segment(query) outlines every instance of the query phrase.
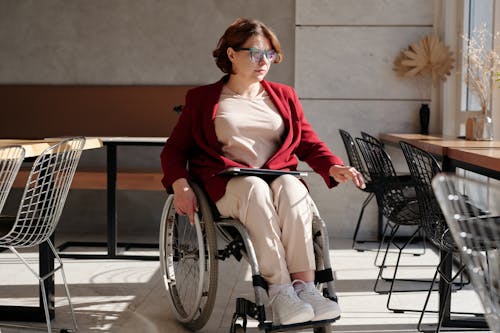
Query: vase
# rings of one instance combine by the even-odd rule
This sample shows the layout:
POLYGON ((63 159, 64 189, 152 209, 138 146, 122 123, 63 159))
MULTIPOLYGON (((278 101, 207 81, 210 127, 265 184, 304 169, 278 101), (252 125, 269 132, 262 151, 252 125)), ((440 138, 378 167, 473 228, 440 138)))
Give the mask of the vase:
POLYGON ((475 140, 493 140, 493 123, 491 117, 485 114, 482 114, 475 117, 474 126, 474 134, 475 140))
POLYGON ((429 130, 430 110, 428 104, 421 104, 420 111, 419 109, 420 129, 420 133, 423 134, 428 134, 429 130))

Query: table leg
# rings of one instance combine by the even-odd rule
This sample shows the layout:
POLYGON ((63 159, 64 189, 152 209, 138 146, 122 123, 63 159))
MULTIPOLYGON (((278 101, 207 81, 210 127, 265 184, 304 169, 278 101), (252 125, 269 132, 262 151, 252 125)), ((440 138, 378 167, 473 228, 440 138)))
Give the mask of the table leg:
MULTIPOLYGON (((40 322, 45 322, 46 320, 44 311, 44 307, 41 288, 39 288, 39 306, 14 306, 4 305, 0 306, 0 320, 5 321, 17 321, 40 322)), ((39 245, 39 273, 41 277, 54 270, 54 256, 48 245, 45 242, 39 245)), ((44 280, 44 285, 48 303, 48 310, 50 319, 55 319, 55 306, 54 302, 55 296, 55 292, 54 275, 51 275, 44 280)), ((53 241, 53 236, 51 238, 53 241)))
POLYGON ((107 147, 107 235, 108 255, 114 257, 117 253, 117 212, 116 207, 117 203, 116 198, 116 186, 117 164, 117 149, 116 145, 112 144, 108 144, 107 147))
POLYGON ((107 200, 106 207, 107 213, 106 222, 107 238, 106 242, 91 242, 69 241, 57 247, 60 258, 91 259, 104 259, 147 260, 158 260, 160 257, 153 255, 130 255, 118 253, 118 248, 122 246, 126 250, 136 247, 141 248, 145 248, 158 249, 158 244, 142 243, 119 243, 117 240, 117 227, 118 223, 117 214, 117 175, 118 171, 117 160, 117 148, 120 143, 110 142, 105 142, 107 158, 107 187, 106 196, 107 200), (62 252, 72 246, 107 247, 107 254, 74 253, 62 252))
MULTIPOLYGON (((441 251, 441 260, 444 260, 442 268, 445 278, 441 278, 439 281, 439 301, 440 309, 443 309, 443 312, 439 314, 439 319, 441 319, 444 326, 448 325, 450 321, 451 292, 451 288, 447 288, 446 279, 451 280, 453 263, 453 256, 444 251, 441 251)), ((449 159, 444 155, 442 162, 442 170, 446 172, 455 173, 455 168, 451 164, 449 159)))
MULTIPOLYGON (((440 308, 439 319, 442 320, 442 331, 451 330, 457 330, 457 328, 475 328, 478 330, 483 330, 488 328, 487 324, 483 318, 468 318, 464 319, 460 318, 451 318, 451 285, 448 289, 446 280, 451 281, 453 270, 453 255, 445 251, 441 251, 441 259, 444 260, 441 269, 444 277, 440 278, 439 285, 439 302, 440 308)), ((455 173, 456 167, 447 156, 444 156, 442 160, 442 168, 443 172, 451 173, 455 173)))
POLYGON ((440 257, 443 263, 442 268, 442 274, 447 278, 441 278, 439 282, 439 309, 443 309, 442 313, 439 314, 438 320, 442 320, 443 327, 449 325, 451 316, 450 312, 451 304, 451 290, 445 282, 445 279, 451 280, 452 273, 453 259, 453 255, 445 251, 441 251, 440 257))
MULTIPOLYGON (((39 268, 40 276, 44 276, 53 271, 54 269, 54 256, 48 244, 45 242, 39 245, 39 268)), ((49 315, 52 320, 55 316, 55 306, 54 302, 55 296, 55 290, 54 273, 44 280, 44 286, 46 293, 49 311, 49 315)), ((42 292, 40 288, 39 307, 43 308, 42 292)), ((54 236, 51 236, 51 240, 54 241, 54 236)))

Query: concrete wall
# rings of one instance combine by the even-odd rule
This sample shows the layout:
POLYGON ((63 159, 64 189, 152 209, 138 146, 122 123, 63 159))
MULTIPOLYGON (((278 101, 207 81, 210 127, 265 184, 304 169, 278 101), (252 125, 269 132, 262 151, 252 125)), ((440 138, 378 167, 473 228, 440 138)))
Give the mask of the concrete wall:
MULTIPOLYGON (((257 18, 271 26, 279 36, 285 53, 285 60, 270 71, 269 79, 295 86, 301 98, 307 117, 334 152, 347 160, 337 129, 344 128, 357 137, 361 129, 374 134, 390 131, 416 131, 418 124, 417 113, 420 103, 430 99, 430 89, 424 89, 421 96, 414 81, 398 79, 392 72, 392 61, 400 50, 423 35, 433 30, 433 0, 288 0, 284 1, 248 0, 106 0, 1 0, 0 5, 0 83, 85 84, 204 84, 217 80, 221 75, 210 54, 227 25, 240 16, 257 18)), ((317 176, 311 175, 309 181, 322 214, 330 222, 330 232, 336 236, 350 237, 365 193, 345 184, 337 190, 328 191, 317 176)), ((120 232, 134 236, 155 235, 165 193, 121 191, 118 196, 120 232)), ((99 228, 105 233, 105 193, 101 191, 77 191, 70 194, 61 227, 78 232, 99 228)), ((159 148, 122 147, 119 151, 119 165, 126 168, 145 167, 158 168, 159 148)), ((104 151, 86 152, 82 165, 104 165, 104 151)), ((366 222, 371 226, 362 228, 363 237, 371 236, 375 229, 375 211, 372 205, 366 213, 366 222)), ((431 117, 431 131, 437 123, 431 117)))
POLYGON ((272 27, 281 39, 286 57, 281 65, 275 67, 270 77, 275 80, 293 84, 293 39, 294 35, 293 24, 294 11, 292 0, 283 1, 207 0, 140 0, 68 0, 1 0, 0 8, 0 83, 118 84, 162 84, 183 85, 211 83, 222 75, 215 65, 211 53, 226 27, 239 16, 261 19, 272 27))
MULTIPOLYGON (((262 20, 274 30, 280 39, 285 57, 283 62, 275 66, 270 74, 269 79, 293 85, 294 59, 294 1, 240 0, 69 0, 1 0, 0 5, 0 84, 32 83, 43 84, 114 84, 135 85, 148 84, 171 85, 201 85, 217 81, 223 74, 215 65, 211 53, 227 26, 238 17, 248 17, 262 20)), ((157 238, 162 205, 166 196, 162 192, 120 191, 118 198, 119 231, 128 238, 145 235, 157 238)), ((102 230, 103 238, 105 234, 105 191, 72 191, 60 225, 61 229, 78 232, 80 236, 87 231, 102 230)), ((133 169, 138 167, 159 168, 159 148, 120 147, 118 167, 133 169)), ((105 151, 85 152, 81 166, 105 167, 105 151)))
MULTIPOLYGON (((434 5, 433 0, 296 0, 295 85, 309 119, 322 139, 326 141, 333 151, 349 162, 337 129, 341 128, 358 137, 361 130, 376 135, 382 132, 418 132, 418 110, 421 103, 430 100, 430 87, 424 87, 421 96, 415 81, 398 78, 392 71, 393 61, 397 54, 410 43, 433 31, 434 5)), ((319 177, 311 177, 310 182, 313 194, 323 215, 328 217, 330 233, 342 237, 348 237, 352 235, 359 211, 366 194, 351 185, 343 185, 332 191, 326 190, 319 177)), ((375 199, 367 209, 360 234, 361 238, 373 236, 376 229, 376 206, 375 199)), ((404 170, 403 160, 397 149, 389 149, 400 170, 404 170)), ((431 130, 438 127, 433 114, 431 130)))

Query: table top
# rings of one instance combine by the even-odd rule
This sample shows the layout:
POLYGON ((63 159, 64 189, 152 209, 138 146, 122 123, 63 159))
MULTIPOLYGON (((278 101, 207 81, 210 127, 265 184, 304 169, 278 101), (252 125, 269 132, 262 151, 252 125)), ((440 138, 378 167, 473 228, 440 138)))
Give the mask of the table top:
POLYGON ((476 148, 472 149, 468 148, 467 149, 461 148, 449 148, 447 154, 450 159, 489 169, 495 171, 500 172, 500 148, 476 148))
POLYGON ((435 155, 443 156, 447 155, 447 150, 451 148, 476 149, 477 148, 500 148, 500 141, 475 141, 467 140, 450 136, 413 134, 385 133, 380 135, 380 139, 384 142, 395 144, 402 140, 410 143, 418 147, 435 155))
MULTIPOLYGON (((381 133, 380 135, 380 139, 385 142, 390 143, 398 144, 401 140, 407 141, 422 140, 438 140, 443 139, 443 135, 427 135, 412 133, 381 133)), ((452 136, 447 138, 452 139, 452 136)))
MULTIPOLYGON (((48 148, 52 145, 64 139, 65 138, 49 138, 47 139, 34 140, 12 139, 0 139, 0 147, 12 145, 21 145, 25 150, 25 158, 39 156, 44 150, 48 148)), ((83 150, 93 149, 102 147, 103 145, 102 141, 98 138, 86 138, 85 144, 83 150)))
POLYGON ((105 146, 117 146, 121 145, 136 146, 163 146, 169 138, 167 137, 137 137, 121 136, 119 137, 100 137, 100 138, 105 146))

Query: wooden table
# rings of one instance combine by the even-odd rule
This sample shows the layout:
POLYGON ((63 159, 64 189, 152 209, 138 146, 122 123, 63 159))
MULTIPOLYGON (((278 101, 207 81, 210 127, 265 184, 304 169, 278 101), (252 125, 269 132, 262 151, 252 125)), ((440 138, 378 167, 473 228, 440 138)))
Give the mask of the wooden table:
MULTIPOLYGON (((4 305, 0 306, 0 320, 9 321, 39 321, 44 322, 46 317, 44 316, 42 292, 40 288, 39 301, 39 307, 23 306, 16 306, 4 305)), ((25 158, 31 160, 42 154, 44 150, 48 148, 52 145, 64 139, 62 138, 50 138, 52 139, 32 140, 10 139, 0 139, 0 147, 15 145, 21 145, 25 150, 25 158)), ((43 243, 39 245, 39 273, 41 277, 54 270, 54 258, 50 249, 47 244, 43 243)), ((54 274, 45 280, 45 291, 47 296, 49 311, 49 315, 51 319, 55 317, 54 304, 55 295, 54 274)), ((83 150, 95 149, 103 146, 102 141, 98 138, 86 138, 85 144, 83 150)))
MULTIPOLYGON (((33 140, 13 139, 0 139, 0 147, 8 146, 13 145, 18 145, 22 146, 25 150, 25 158, 30 158, 39 156, 44 150, 48 148, 52 145, 64 139, 62 138, 52 138, 48 139, 33 140)), ((90 138, 86 138, 86 140, 83 149, 84 150, 99 148, 103 146, 101 139, 97 138, 90 138)))
POLYGON ((472 141, 449 136, 431 135, 385 133, 380 135, 380 139, 385 143, 398 145, 399 141, 406 141, 440 158, 448 156, 448 149, 453 148, 473 149, 478 148, 500 148, 500 141, 472 141))
POLYGON ((59 255, 63 258, 86 259, 113 259, 136 260, 159 260, 158 255, 150 255, 128 254, 119 253, 118 248, 122 247, 126 249, 133 248, 158 249, 158 243, 119 243, 117 239, 117 228, 118 224, 117 213, 117 176, 118 172, 117 153, 118 146, 155 146, 160 147, 164 146, 168 138, 166 137, 102 137, 102 142, 106 148, 107 158, 107 165, 106 169, 107 177, 107 184, 106 188, 107 198, 107 240, 105 243, 101 242, 68 241, 58 247, 59 255), (65 250, 74 246, 101 247, 106 247, 108 252, 104 254, 88 253, 72 253, 65 250))
MULTIPOLYGON (((449 136, 394 133, 380 134, 380 138, 383 142, 394 145, 398 145, 399 141, 405 141, 419 148, 429 152, 442 161, 442 171, 447 172, 455 172, 457 167, 487 176, 496 179, 500 179, 500 141, 471 141, 459 138, 449 136)), ((442 278, 439 284, 440 306, 447 299, 444 312, 441 314, 443 317, 443 331, 445 327, 454 330, 459 327, 471 327, 484 328, 488 326, 484 320, 451 319, 450 303, 451 299, 450 295, 445 297, 445 284, 442 278)), ((452 256, 446 256, 444 250, 441 254, 442 259, 447 257, 443 265, 443 273, 446 277, 451 278, 452 272, 452 256)))
POLYGON ((486 176, 491 178, 500 179, 500 148, 449 148, 447 152, 447 156, 450 161, 452 168, 460 168, 472 171, 486 176))

